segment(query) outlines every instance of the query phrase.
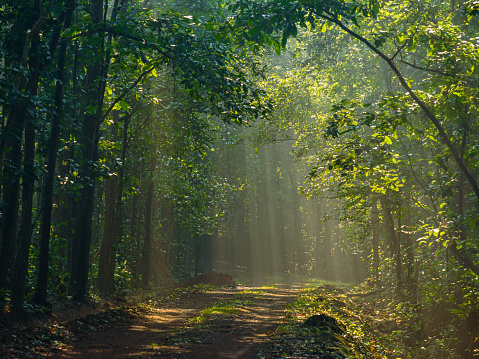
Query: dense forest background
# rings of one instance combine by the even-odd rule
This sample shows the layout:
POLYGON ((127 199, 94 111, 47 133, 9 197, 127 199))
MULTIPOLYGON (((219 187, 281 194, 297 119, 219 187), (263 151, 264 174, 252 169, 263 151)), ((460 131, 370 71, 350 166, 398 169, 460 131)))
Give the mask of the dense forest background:
POLYGON ((151 286, 211 271, 226 271, 244 276, 283 272, 356 283, 366 280, 371 287, 393 288, 395 296, 404 303, 401 310, 410 312, 419 334, 435 329, 445 342, 453 339, 464 323, 476 322, 479 267, 479 186, 479 124, 478 120, 479 4, 475 1, 230 1, 226 0, 170 1, 95 0, 83 1, 5 0, 0 5, 0 129, 1 203, 0 294, 2 303, 15 311, 24 310, 26 301, 46 305, 53 299, 68 298, 84 302, 90 294, 109 295, 120 289, 151 286), (424 328, 423 316, 441 310, 452 318, 443 328, 424 328))

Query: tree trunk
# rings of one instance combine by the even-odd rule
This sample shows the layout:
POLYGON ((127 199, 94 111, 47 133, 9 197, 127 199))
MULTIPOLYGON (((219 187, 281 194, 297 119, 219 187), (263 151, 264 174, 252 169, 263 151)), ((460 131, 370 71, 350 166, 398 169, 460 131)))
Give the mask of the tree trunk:
POLYGON ((403 281, 402 280, 402 262, 399 239, 396 233, 393 214, 392 215, 392 210, 391 206, 386 204, 384 207, 384 214, 386 221, 391 244, 395 263, 396 275, 396 288, 398 289, 402 288, 403 281))
MULTIPOLYGON (((83 118, 80 141, 82 164, 79 173, 82 184, 78 201, 74 229, 74 236, 72 246, 72 286, 74 300, 81 301, 86 300, 89 265, 89 256, 92 233, 92 218, 95 192, 94 188, 96 175, 93 168, 97 158, 99 122, 103 101, 104 93, 100 91, 101 86, 100 79, 102 72, 102 60, 99 55, 102 51, 102 44, 98 43, 92 51, 91 61, 87 68, 84 91, 85 95, 84 102, 85 114, 83 118)), ((103 21, 103 4, 101 0, 91 0, 90 7, 93 25, 103 21)))
POLYGON ((98 289, 101 295, 108 295, 113 293, 115 288, 114 283, 114 272, 116 252, 115 248, 115 244, 118 234, 118 227, 116 209, 117 176, 112 176, 106 181, 105 194, 105 211, 103 236, 100 248, 98 275, 98 289))
POLYGON ((377 203, 377 199, 373 199, 372 210, 372 250, 373 256, 372 267, 372 271, 373 277, 376 283, 379 283, 379 242, 379 237, 380 223, 378 210, 377 203))
MULTIPOLYGON (((42 194, 42 211, 40 231, 40 244, 38 272, 35 290, 34 299, 37 303, 44 305, 48 304, 47 299, 48 272, 49 262, 49 247, 53 200, 53 189, 60 132, 60 121, 63 114, 63 93, 64 71, 66 58, 67 46, 64 42, 60 48, 57 70, 57 80, 55 90, 55 110, 52 120, 48 151, 47 167, 42 194)), ((65 28, 69 28, 71 24, 74 7, 74 1, 70 1, 66 10, 65 24, 65 28)))
POLYGON ((409 232, 411 227, 411 213, 409 208, 406 209, 405 226, 406 231, 405 236, 406 249, 407 263, 407 269, 408 281, 413 281, 415 274, 415 244, 413 238, 409 232))
MULTIPOLYGON (((114 280, 116 256, 116 243, 119 237, 120 232, 122 204, 121 203, 123 188, 123 179, 126 153, 128 124, 128 115, 124 121, 122 147, 121 164, 117 170, 115 164, 109 172, 117 172, 118 176, 111 176, 107 181, 105 191, 105 222, 102 241, 100 249, 100 255, 98 273, 98 289, 102 295, 107 295, 113 293, 115 289, 114 280)), ((116 125, 119 119, 119 114, 116 110, 113 115, 115 124, 112 125, 112 131, 111 135, 115 142, 117 141, 117 129, 116 125)))
POLYGON ((148 189, 148 193, 146 201, 145 216, 145 234, 143 246, 142 251, 142 287, 147 288, 149 284, 150 259, 151 247, 152 226, 152 222, 154 195, 154 172, 156 164, 156 150, 151 150, 150 167, 150 177, 148 189))
MULTIPOLYGON (((138 210, 137 205, 138 199, 138 195, 134 195, 131 206, 131 214, 130 227, 129 232, 130 242, 133 242, 132 247, 132 256, 139 253, 141 248, 137 240, 136 234, 138 230, 137 226, 138 220, 138 210), (134 243, 134 248, 133 246, 134 243)), ((136 283, 138 275, 138 258, 136 258, 132 265, 132 273, 133 281, 136 283)))
POLYGON ((10 132, 6 134, 6 147, 8 150, 3 170, 3 177, 6 179, 3 184, 3 198, 4 208, 2 208, 1 229, 2 246, 0 256, 0 291, 7 288, 8 276, 12 266, 12 258, 15 258, 15 245, 17 233, 17 227, 19 203, 18 203, 22 153, 21 144, 23 135, 26 107, 12 109, 14 118, 12 127, 10 132))
POLYGON ((332 221, 329 219, 324 222, 323 245, 322 257, 323 259, 322 274, 324 279, 332 279, 333 272, 332 267, 332 259, 331 255, 332 245, 332 221))
POLYGON ((313 270, 313 274, 318 277, 320 277, 322 273, 321 272, 321 267, 322 263, 321 259, 323 246, 322 245, 321 237, 323 225, 321 224, 322 216, 323 216, 322 211, 321 201, 318 201, 316 210, 315 227, 314 225, 315 235, 315 258, 313 270))
MULTIPOLYGON (((35 177, 35 133, 34 118, 31 113, 35 107, 34 102, 29 102, 29 109, 25 114, 25 134, 24 157, 23 162, 24 170, 22 183, 23 187, 22 194, 22 213, 20 230, 18 236, 18 249, 14 269, 12 285, 11 303, 14 311, 19 311, 23 309, 25 286, 28 269, 29 257, 32 233, 33 201, 35 177)), ((31 74, 27 86, 27 93, 32 97, 37 94, 38 87, 40 56, 39 50, 40 38, 37 33, 32 42, 31 54, 29 67, 31 74)), ((40 17, 40 1, 36 0, 34 6, 35 20, 37 21, 40 17)))

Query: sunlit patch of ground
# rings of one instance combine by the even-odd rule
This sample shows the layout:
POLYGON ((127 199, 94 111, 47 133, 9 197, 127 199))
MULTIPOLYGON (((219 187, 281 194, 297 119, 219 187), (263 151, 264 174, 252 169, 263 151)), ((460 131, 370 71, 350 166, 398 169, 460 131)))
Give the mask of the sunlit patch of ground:
POLYGON ((201 286, 198 288, 189 288, 167 294, 168 300, 149 294, 144 297, 139 309, 141 313, 131 320, 111 327, 105 326, 101 331, 87 325, 84 331, 75 336, 67 345, 57 346, 55 351, 46 351, 42 357, 75 359, 80 358, 132 358, 141 359, 161 357, 188 358, 256 358, 261 346, 270 336, 284 315, 283 311, 288 302, 294 298, 296 290, 290 289, 277 289, 272 286, 260 287, 217 288, 201 286))

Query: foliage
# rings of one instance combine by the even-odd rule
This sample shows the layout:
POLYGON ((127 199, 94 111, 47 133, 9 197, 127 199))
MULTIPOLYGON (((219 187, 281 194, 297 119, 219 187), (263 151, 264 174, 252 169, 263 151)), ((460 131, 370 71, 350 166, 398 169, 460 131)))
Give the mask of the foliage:
POLYGON ((296 358, 313 355, 320 357, 343 358, 347 357, 356 358, 386 358, 386 351, 376 341, 375 333, 372 333, 368 323, 365 318, 344 295, 339 294, 342 290, 329 285, 320 286, 303 290, 289 306, 286 315, 287 320, 276 329, 276 336, 262 355, 263 358, 285 356, 296 358), (328 326, 310 327, 304 325, 306 319, 319 314, 332 319, 328 326))

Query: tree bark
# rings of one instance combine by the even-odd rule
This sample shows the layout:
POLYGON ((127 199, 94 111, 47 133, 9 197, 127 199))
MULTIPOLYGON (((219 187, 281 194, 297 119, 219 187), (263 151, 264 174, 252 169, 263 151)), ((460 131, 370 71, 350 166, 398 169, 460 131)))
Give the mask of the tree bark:
POLYGON ((411 228, 411 212, 409 208, 406 209, 405 224, 405 228, 407 232, 405 234, 406 249, 407 263, 407 269, 408 281, 410 282, 414 279, 415 273, 415 244, 413 238, 409 232, 411 228))
MULTIPOLYGON (((92 52, 91 61, 87 68, 84 90, 85 94, 84 100, 85 112, 83 119, 80 139, 82 164, 79 173, 82 184, 78 201, 74 229, 74 236, 72 246, 72 280, 73 298, 78 301, 86 300, 89 265, 89 255, 92 236, 92 219, 95 193, 94 188, 96 175, 93 167, 97 158, 99 123, 104 96, 104 92, 100 91, 101 87, 99 80, 102 73, 102 61, 101 56, 103 39, 97 40, 98 42, 92 52)), ((103 4, 101 0, 91 0, 90 7, 93 25, 103 21, 103 4)))
POLYGON ((403 283, 402 274, 402 263, 400 242, 395 229, 394 219, 391 206, 385 203, 384 210, 384 215, 386 220, 388 232, 389 234, 391 245, 393 249, 393 254, 395 263, 396 277, 397 282, 396 283, 396 288, 398 289, 402 288, 403 283))
MULTIPOLYGON (((29 109, 25 113, 25 126, 24 157, 23 162, 24 172, 22 178, 22 211, 21 224, 17 242, 19 246, 16 257, 13 276, 11 301, 13 311, 21 311, 23 307, 25 290, 25 286, 28 269, 29 257, 32 233, 33 202, 35 178, 35 132, 34 117, 31 112, 35 109, 35 104, 31 101, 28 105, 29 109)), ((40 37, 36 34, 33 39, 30 54, 29 66, 30 70, 30 77, 27 84, 27 92, 31 98, 36 95, 38 90, 40 55, 39 51, 40 37)), ((35 22, 40 18, 41 4, 40 0, 36 0, 34 6, 35 22)))
POLYGON ((150 177, 148 189, 148 193, 146 201, 145 216, 145 234, 143 246, 142 251, 142 287, 147 288, 149 284, 150 258, 151 246, 152 226, 152 222, 154 194, 154 171, 156 164, 156 151, 152 149, 151 153, 150 164, 150 177))
POLYGON ((376 283, 379 283, 379 235, 380 223, 377 204, 377 199, 373 199, 372 210, 372 250, 373 256, 372 267, 372 271, 373 277, 376 283))
POLYGON ((115 248, 115 244, 118 234, 118 229, 119 223, 117 223, 116 204, 117 180, 117 176, 112 176, 106 181, 105 196, 105 207, 104 230, 100 249, 98 275, 98 289, 101 295, 108 295, 113 293, 115 288, 114 283, 114 272, 116 252, 115 248))
MULTIPOLYGON (((55 90, 55 110, 52 120, 48 151, 47 167, 42 194, 42 210, 40 230, 40 244, 38 274, 35 288, 34 301, 43 305, 48 305, 47 298, 48 275, 49 259, 49 247, 53 200, 53 189, 60 132, 60 122, 63 115, 63 93, 64 71, 66 59, 67 47, 65 42, 60 47, 57 69, 57 80, 55 90)), ((74 0, 70 0, 67 7, 64 26, 68 29, 71 25, 74 8, 74 0)))
POLYGON ((19 202, 19 191, 22 153, 21 145, 24 128, 24 123, 26 108, 19 108, 13 104, 11 112, 14 118, 12 128, 6 135, 6 147, 8 150, 3 170, 3 176, 6 179, 3 184, 3 199, 4 207, 2 208, 1 231, 2 245, 0 255, 0 289, 7 289, 8 275, 12 266, 12 258, 15 258, 15 245, 17 233, 18 216, 19 202))
MULTIPOLYGON (((23 99, 12 99, 9 105, 9 111, 0 144, 0 162, 2 166, 3 188, 3 201, 2 216, 0 224, 0 237, 2 241, 0 255, 0 290, 7 288, 8 275, 12 267, 12 259, 15 258, 18 220, 20 178, 22 158, 22 141, 27 111, 30 105, 30 101, 23 99)), ((32 26, 27 32, 25 28, 25 15, 21 14, 14 23, 12 31, 19 32, 23 42, 23 47, 12 50, 16 55, 3 59, 18 69, 22 69, 28 65, 32 48, 32 41, 37 38, 45 16, 40 13, 41 8, 40 3, 36 3, 34 11, 38 10, 30 21, 32 26)), ((22 71, 12 71, 13 75, 9 79, 17 93, 29 92, 28 87, 34 86, 32 76, 36 76, 35 73, 25 75, 22 71)))
MULTIPOLYGON (((332 221, 329 219, 324 222, 323 242, 323 246, 322 255, 323 261, 322 272, 323 278, 328 280, 333 279, 332 257, 331 253, 332 247, 332 221)), ((328 210, 328 208, 325 209, 328 210)))
POLYGON ((314 225, 315 235, 315 258, 313 270, 313 274, 318 277, 320 277, 322 273, 321 272, 321 267, 322 263, 321 259, 322 255, 322 250, 323 248, 321 238, 322 230, 323 226, 321 222, 322 216, 322 204, 320 199, 317 204, 316 210, 315 227, 314 225))

